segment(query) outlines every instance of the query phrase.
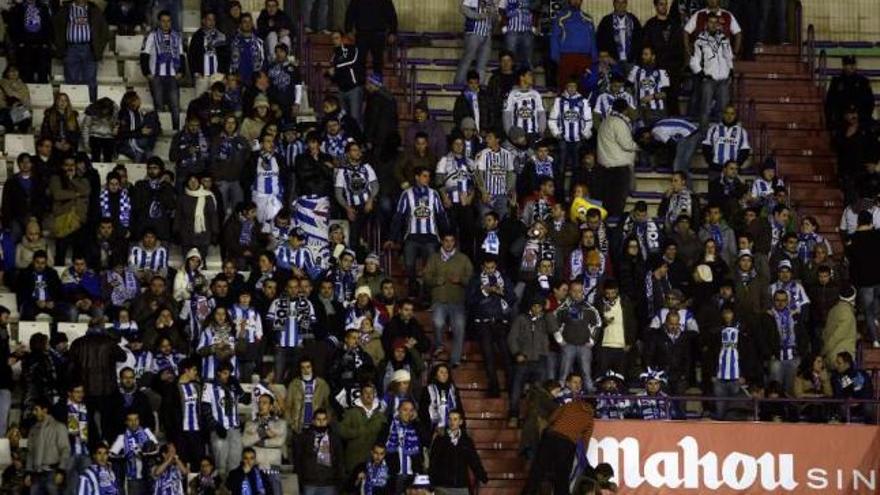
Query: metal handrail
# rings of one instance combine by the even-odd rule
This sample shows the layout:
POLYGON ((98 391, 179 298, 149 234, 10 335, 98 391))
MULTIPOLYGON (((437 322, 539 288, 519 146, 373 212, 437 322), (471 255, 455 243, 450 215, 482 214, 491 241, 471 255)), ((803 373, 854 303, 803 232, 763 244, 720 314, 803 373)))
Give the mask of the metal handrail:
MULTIPOLYGON (((798 53, 801 57, 803 54, 803 39, 802 41, 803 33, 803 3, 799 0, 795 2, 795 41, 797 45, 798 49, 798 53)), ((812 25, 809 27, 812 28, 812 25)))
POLYGON ((807 29, 807 40, 806 55, 811 77, 811 80, 815 81, 816 77, 815 70, 816 66, 815 57, 816 48, 815 33, 815 28, 813 24, 810 24, 807 29))
MULTIPOLYGON (((859 399, 849 398, 843 399, 835 398, 815 397, 793 398, 787 397, 769 398, 749 396, 735 397, 722 397, 691 395, 678 395, 650 396, 627 394, 609 396, 589 395, 583 396, 589 400, 615 400, 635 402, 641 400, 664 400, 667 416, 671 418, 670 413, 674 403, 699 401, 712 402, 724 402, 743 403, 750 402, 752 408, 754 421, 759 421, 760 405, 765 403, 798 404, 806 405, 815 404, 822 404, 844 406, 846 423, 852 423, 852 406, 863 405, 869 405, 880 406, 880 401, 880 399, 859 399)), ((872 414, 876 421, 880 412, 879 406, 872 414)))
POLYGON ((761 123, 759 131, 759 151, 758 153, 759 165, 767 155, 768 151, 767 150, 768 148, 767 127, 766 123, 761 123))
POLYGON ((409 114, 413 116, 414 112, 416 95, 416 67, 414 63, 410 67, 410 75, 411 75, 409 83, 409 114))
POLYGON ((827 73, 828 58, 826 50, 822 49, 819 53, 818 60, 818 76, 816 80, 816 85, 819 87, 824 89, 825 85, 826 85, 828 72, 827 73))

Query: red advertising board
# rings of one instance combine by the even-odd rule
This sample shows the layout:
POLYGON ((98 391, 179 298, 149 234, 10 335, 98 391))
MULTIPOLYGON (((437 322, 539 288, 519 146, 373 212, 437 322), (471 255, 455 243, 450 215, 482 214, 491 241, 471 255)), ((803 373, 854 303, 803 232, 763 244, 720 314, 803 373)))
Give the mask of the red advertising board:
POLYGON ((745 493, 754 494, 880 494, 880 427, 865 425, 822 425, 799 423, 768 423, 693 421, 683 422, 597 421, 588 456, 591 463, 606 462, 613 466, 621 493, 646 494, 716 493, 721 494, 745 493))

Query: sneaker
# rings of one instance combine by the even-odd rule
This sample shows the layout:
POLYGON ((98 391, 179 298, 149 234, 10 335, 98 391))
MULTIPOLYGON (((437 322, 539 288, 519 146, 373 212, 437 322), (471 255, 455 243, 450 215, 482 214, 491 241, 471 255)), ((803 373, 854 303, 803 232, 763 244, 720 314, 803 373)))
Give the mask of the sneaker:
POLYGON ((872 346, 872 347, 876 349, 880 348, 880 340, 874 340, 872 346))
POLYGON ((507 426, 509 428, 518 428, 518 418, 516 417, 511 417, 508 419, 507 426))
POLYGON ((308 34, 312 34, 314 31, 309 27, 305 27, 304 30, 305 33, 308 34))

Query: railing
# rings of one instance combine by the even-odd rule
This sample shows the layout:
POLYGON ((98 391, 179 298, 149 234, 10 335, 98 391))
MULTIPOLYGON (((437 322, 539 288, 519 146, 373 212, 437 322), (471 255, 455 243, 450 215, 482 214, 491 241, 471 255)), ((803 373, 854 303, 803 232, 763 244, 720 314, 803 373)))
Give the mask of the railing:
MULTIPOLYGON (((803 3, 799 0, 795 2, 795 42, 798 49, 799 55, 803 56, 803 39, 802 41, 803 33, 803 3)), ((810 25, 810 29, 814 26, 810 25)))
POLYGON ((412 115, 414 114, 414 110, 416 99, 416 78, 417 80, 416 72, 417 70, 415 64, 412 64, 409 69, 410 74, 410 78, 408 90, 409 100, 409 114, 412 115))
POLYGON ((826 87, 828 80, 828 73, 827 69, 828 63, 828 58, 826 50, 822 49, 819 53, 818 60, 818 68, 817 70, 818 74, 815 80, 817 86, 823 89, 826 87))
POLYGON ((768 132, 766 123, 762 123, 760 126, 758 139, 757 164, 760 165, 763 161, 766 156, 767 156, 769 147, 767 134, 768 132))
POLYGON ((611 401, 628 401, 635 404, 639 401, 651 400, 662 401, 667 417, 671 418, 673 410, 681 403, 688 402, 720 402, 740 404, 748 404, 752 414, 751 417, 753 421, 760 421, 761 406, 765 404, 780 404, 792 406, 825 405, 829 410, 829 418, 835 418, 845 423, 851 423, 853 418, 852 410, 854 406, 866 405, 866 415, 860 418, 865 421, 870 420, 876 423, 880 420, 880 399, 845 399, 812 397, 796 398, 781 397, 777 398, 769 398, 749 396, 733 397, 698 396, 688 395, 651 397, 642 395, 621 395, 607 396, 587 395, 586 399, 611 401), (843 414, 839 416, 832 413, 832 406, 839 406, 838 412, 843 414))
POLYGON ((815 28, 813 24, 810 24, 807 29, 807 37, 806 56, 811 78, 814 82, 816 77, 815 72, 815 53, 816 49, 815 36, 815 28))

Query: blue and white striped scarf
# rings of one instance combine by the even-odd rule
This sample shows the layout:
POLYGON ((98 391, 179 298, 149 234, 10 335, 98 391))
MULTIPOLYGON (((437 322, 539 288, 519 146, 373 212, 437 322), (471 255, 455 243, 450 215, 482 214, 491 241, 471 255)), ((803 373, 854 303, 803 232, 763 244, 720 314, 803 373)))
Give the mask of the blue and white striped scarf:
POLYGON ((400 463, 399 474, 409 475, 413 474, 412 462, 411 458, 421 454, 421 446, 418 434, 413 424, 407 424, 402 422, 399 418, 395 418, 392 422, 386 444, 386 452, 398 455, 400 463))
POLYGON ((793 359, 797 356, 795 324, 794 318, 789 308, 782 309, 781 311, 775 308, 772 311, 776 324, 780 340, 780 352, 779 359, 785 361, 793 359))
MULTIPOLYGON (((119 194, 119 221, 122 226, 128 228, 130 224, 131 212, 131 202, 127 189, 121 188, 119 194)), ((108 189, 104 188, 101 192, 99 198, 99 202, 102 218, 112 218, 115 216, 113 212, 111 204, 110 193, 108 189)))
POLYGON ((375 488, 385 488, 388 486, 389 476, 388 467, 386 461, 382 460, 377 466, 372 462, 367 462, 364 482, 363 487, 363 495, 372 495, 375 488))

